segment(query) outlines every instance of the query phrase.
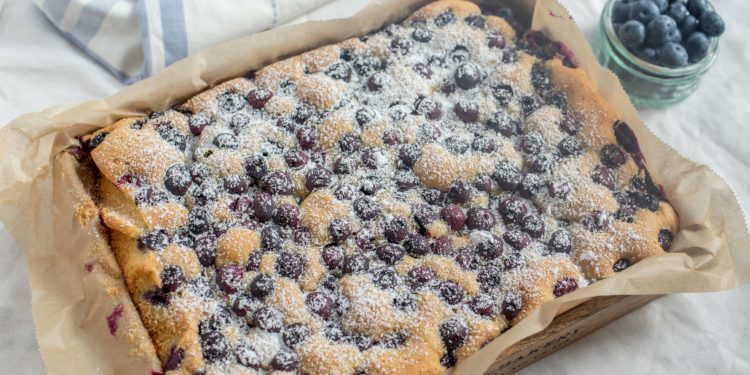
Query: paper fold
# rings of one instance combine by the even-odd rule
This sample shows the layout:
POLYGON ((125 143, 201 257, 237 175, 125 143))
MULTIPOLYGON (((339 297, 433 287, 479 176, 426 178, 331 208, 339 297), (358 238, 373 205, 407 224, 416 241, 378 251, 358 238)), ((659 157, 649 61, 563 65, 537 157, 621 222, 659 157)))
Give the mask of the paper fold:
MULTIPOLYGON (((425 1, 386 0, 373 2, 350 19, 306 23, 268 31, 225 43, 178 62, 157 75, 129 87, 106 99, 51 108, 42 112, 23 115, 0 130, 0 148, 5 152, 0 165, 0 218, 25 254, 32 292, 32 306, 40 349, 50 374, 77 373, 128 374, 160 370, 152 346, 132 347, 146 332, 127 293, 120 270, 107 245, 93 205, 86 190, 86 168, 77 165, 65 150, 76 143, 75 137, 110 124, 120 118, 162 110, 224 80, 309 49, 372 31, 384 24, 402 19, 425 1), (116 335, 110 334, 107 318, 122 304, 116 335), (82 223, 77 217, 90 218, 82 223)), ((551 0, 512 2, 521 17, 534 15, 530 25, 565 43, 575 54, 594 85, 636 133, 655 182, 663 185, 670 201, 680 216, 681 229, 674 239, 671 253, 645 259, 615 276, 545 304, 507 332, 450 371, 456 374, 477 374, 490 366, 500 352, 514 343, 543 329, 559 312, 594 296, 718 291, 733 288, 750 279, 750 238, 739 203, 731 188, 710 168, 691 162, 656 137, 645 127, 613 74, 599 66, 588 44, 564 8, 551 0)))

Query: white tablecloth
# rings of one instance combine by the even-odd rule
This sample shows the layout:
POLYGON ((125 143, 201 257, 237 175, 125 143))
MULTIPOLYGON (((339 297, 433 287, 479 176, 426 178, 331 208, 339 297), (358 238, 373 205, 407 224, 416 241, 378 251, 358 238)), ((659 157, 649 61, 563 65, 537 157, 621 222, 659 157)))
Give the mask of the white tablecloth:
MULTIPOLYGON (((664 373, 685 374, 750 374, 750 287, 746 286, 737 290, 719 293, 691 295, 674 295, 661 298, 524 370, 526 374, 664 373)), ((748 73, 750 24, 745 20, 750 12, 750 2, 734 0, 714 0, 727 24, 727 33, 722 38, 719 57, 715 67, 708 73, 699 91, 684 102, 667 110, 651 110, 642 112, 644 120, 660 137, 691 159, 710 165, 734 187, 746 210, 750 205, 750 77, 748 73)), ((56 104, 94 99, 112 94, 122 87, 118 81, 59 35, 29 0, 0 0, 0 127, 22 113, 40 110, 56 104)), ((0 229, 0 371, 11 374, 44 374, 44 367, 37 348, 30 311, 30 293, 23 259, 17 246, 5 231, 0 229)), ((595 41, 598 16, 604 0, 563 0, 590 40, 595 41)), ((307 16, 313 19, 344 17, 354 13, 367 0, 338 0, 307 16)))

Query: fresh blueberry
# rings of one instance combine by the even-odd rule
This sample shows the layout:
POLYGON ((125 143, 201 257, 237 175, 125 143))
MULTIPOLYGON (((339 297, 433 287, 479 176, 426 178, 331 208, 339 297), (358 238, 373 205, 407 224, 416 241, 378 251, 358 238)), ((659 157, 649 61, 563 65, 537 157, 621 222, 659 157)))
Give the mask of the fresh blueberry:
POLYGON ((687 8, 690 13, 696 18, 700 18, 707 9, 707 5, 705 0, 687 0, 687 8))
POLYGON ((618 1, 613 4, 612 13, 612 19, 613 23, 622 23, 628 21, 630 9, 633 3, 625 1, 618 1))
POLYGON ((689 62, 696 62, 702 59, 707 55, 710 43, 708 37, 704 33, 700 32, 695 32, 688 37, 685 43, 685 47, 689 56, 689 62))
POLYGON ((679 30, 682 35, 687 35, 691 34, 699 28, 699 22, 697 18, 692 15, 687 15, 679 24, 679 30))
POLYGON ((663 13, 667 11, 669 5, 669 1, 667 0, 652 0, 657 6, 660 12, 663 13))
POLYGON ((675 43, 668 43, 660 48, 659 52, 660 60, 661 64, 667 67, 672 68, 676 68, 681 67, 687 65, 688 59, 688 53, 682 45, 675 43))
POLYGON ((653 48, 644 46, 636 49, 635 52, 638 57, 650 63, 656 64, 659 60, 658 51, 653 48))
POLYGON ((706 11, 701 15, 699 24, 701 29, 707 36, 712 37, 718 37, 724 32, 725 28, 725 24, 723 20, 719 15, 719 14, 713 11, 706 11))
POLYGON ((665 15, 661 15, 648 24, 646 35, 647 44, 652 47, 659 47, 669 42, 679 43, 682 39, 676 23, 671 17, 665 15))
POLYGON ((668 10, 666 14, 674 19, 679 24, 689 13, 684 3, 680 2, 675 2, 670 5, 668 10))
POLYGON ((646 37, 646 27, 641 22, 634 20, 630 20, 626 22, 618 29, 617 34, 622 43, 626 46, 631 48, 636 47, 642 44, 646 37))
POLYGON ((629 15, 629 19, 638 21, 645 25, 660 15, 660 11, 657 5, 653 1, 649 0, 640 0, 632 5, 630 9, 629 15))

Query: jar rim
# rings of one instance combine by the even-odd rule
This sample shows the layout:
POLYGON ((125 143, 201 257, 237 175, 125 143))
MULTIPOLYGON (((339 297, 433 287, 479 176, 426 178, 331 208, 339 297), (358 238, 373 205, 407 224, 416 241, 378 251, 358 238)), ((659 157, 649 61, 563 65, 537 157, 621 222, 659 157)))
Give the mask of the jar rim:
MULTIPOLYGON (((613 46, 616 53, 620 54, 643 73, 664 78, 677 78, 702 74, 712 66, 717 57, 718 51, 719 37, 710 38, 710 45, 707 55, 699 61, 680 68, 670 68, 650 63, 642 59, 633 53, 621 42, 614 29, 612 22, 612 13, 613 5, 618 0, 608 0, 603 10, 600 22, 604 30, 607 41, 613 46)), ((706 0, 707 5, 713 10, 713 4, 706 0)))

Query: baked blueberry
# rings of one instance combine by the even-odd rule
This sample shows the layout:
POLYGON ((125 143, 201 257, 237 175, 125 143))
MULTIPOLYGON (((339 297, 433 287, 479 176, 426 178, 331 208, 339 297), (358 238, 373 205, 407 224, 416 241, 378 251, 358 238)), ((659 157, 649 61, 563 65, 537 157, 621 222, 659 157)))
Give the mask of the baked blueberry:
POLYGON ((321 259, 328 269, 332 270, 337 268, 342 262, 344 258, 344 251, 342 247, 337 245, 328 245, 321 250, 321 259))
POLYGON ((334 304, 332 300, 329 296, 322 292, 315 291, 308 294, 305 301, 307 306, 310 311, 319 316, 323 319, 328 319, 333 311, 334 304))
POLYGON ((512 100, 514 93, 513 89, 510 85, 504 84, 498 84, 500 85, 495 85, 491 87, 491 92, 493 96, 497 101, 499 105, 503 108, 507 107, 512 100))
POLYGON ((465 222, 468 229, 475 230, 488 230, 495 226, 496 221, 494 215, 490 209, 478 207, 473 207, 467 210, 466 216, 466 220, 465 222))
POLYGON ((342 219, 333 219, 329 225, 328 230, 330 236, 333 241, 337 243, 340 243, 344 241, 349 237, 351 233, 351 229, 349 224, 346 220, 342 219))
POLYGON ((658 241, 663 250, 668 252, 671 248, 673 239, 673 233, 668 229, 663 229, 659 232, 658 237, 658 241))
POLYGON ((283 315, 279 311, 272 307, 266 306, 262 306, 255 311, 252 319, 253 325, 263 330, 271 332, 279 332, 283 326, 283 315))
POLYGON ((454 23, 456 21, 456 17, 453 12, 449 11, 447 11, 435 17, 434 22, 436 26, 441 27, 454 23))
POLYGON ((433 36, 433 32, 426 28, 420 27, 416 28, 415 28, 411 35, 414 40, 418 42, 425 43, 431 41, 433 36))
POLYGON ((462 346, 467 338, 469 333, 469 329, 467 325, 456 317, 449 319, 442 323, 439 329, 441 337, 446 348, 450 352, 462 346))
POLYGON ((195 247, 194 249, 199 261, 202 266, 207 267, 214 265, 216 257, 217 241, 215 235, 206 235, 195 238, 195 247))
POLYGON ((442 115, 442 111, 441 107, 439 103, 433 99, 429 97, 419 97, 415 102, 415 107, 414 112, 418 114, 424 115, 427 119, 432 120, 436 120, 440 119, 442 115))
POLYGON ((498 205, 498 212, 505 223, 508 224, 512 223, 521 224, 522 220, 526 215, 528 210, 526 202, 522 199, 514 196, 510 196, 502 201, 498 205))
POLYGON ((453 254, 454 250, 453 246, 452 241, 449 236, 442 236, 435 239, 431 245, 431 249, 432 253, 443 256, 450 256, 453 254))
POLYGON ((305 181, 305 185, 307 189, 311 191, 319 188, 323 188, 328 187, 331 183, 333 178, 333 174, 328 169, 321 167, 317 167, 312 169, 307 173, 305 181))
POLYGON ((216 147, 220 148, 229 149, 239 149, 239 141, 235 135, 227 133, 222 133, 217 135, 213 143, 216 147))
POLYGON ((429 253, 431 248, 429 242, 427 238, 419 234, 409 234, 404 242, 404 248, 408 254, 414 257, 420 257, 425 255, 429 253))
POLYGON ((520 313, 522 309, 523 305, 523 301, 518 295, 512 294, 508 294, 503 300, 501 304, 501 312, 504 317, 509 321, 511 321, 517 317, 520 313))
POLYGON ((387 240, 392 243, 397 243, 402 241, 406 237, 408 229, 408 224, 403 218, 394 216, 386 219, 383 225, 383 233, 387 240))
POLYGON ((255 297, 259 299, 263 299, 268 296, 274 291, 275 285, 274 279, 270 276, 265 274, 259 274, 250 282, 249 289, 250 293, 255 297))
POLYGON ((354 255, 347 256, 344 260, 342 269, 344 274, 351 274, 365 272, 369 270, 369 260, 367 256, 363 254, 352 254, 354 255))
POLYGON ((196 136, 200 135, 207 126, 210 125, 211 119, 205 114, 200 113, 190 117, 188 121, 189 127, 192 134, 196 136))
POLYGON ((267 192, 271 194, 286 195, 292 195, 295 190, 295 185, 293 180, 287 173, 281 172, 272 172, 263 177, 260 182, 260 186, 267 192))
POLYGON ((438 287, 438 291, 442 299, 448 304, 453 305, 460 303, 464 299, 465 293, 463 287, 453 281, 447 280, 440 283, 438 287))
POLYGON ((509 191, 516 190, 519 186, 521 179, 521 173, 519 168, 511 162, 507 160, 503 160, 496 165, 493 177, 500 188, 509 191))
POLYGON ((578 284, 576 280, 568 277, 564 277, 555 284, 553 288, 553 294, 555 297, 559 297, 574 291, 578 288, 578 284))
POLYGON ((479 105, 475 102, 464 99, 460 99, 454 106, 454 112, 460 120, 466 123, 471 123, 477 121, 479 116, 479 105))
POLYGON ((282 340, 286 346, 293 349, 306 341, 310 337, 312 333, 309 327, 301 323, 294 323, 285 327, 282 334, 282 340))
POLYGON ((377 247, 376 252, 377 257, 382 261, 390 265, 394 264, 401 260, 405 254, 404 248, 400 245, 387 243, 377 247))
POLYGON ((254 108, 259 109, 265 107, 266 103, 273 97, 273 93, 269 90, 261 88, 257 88, 259 89, 254 89, 249 92, 247 96, 247 102, 254 108))
POLYGON ((531 239, 527 233, 521 231, 515 230, 511 230, 503 233, 503 240, 508 244, 514 248, 518 250, 522 250, 530 244, 531 239))
POLYGON ((407 272, 407 276, 406 281, 409 286, 413 289, 417 289, 424 286, 433 280, 435 275, 433 270, 428 267, 423 265, 419 265, 414 267, 407 272))
POLYGON ((354 202, 353 207, 355 212, 360 219, 365 220, 372 220, 380 213, 380 209, 379 205, 376 201, 369 197, 364 197, 357 198, 354 202))
POLYGON ((447 196, 449 200, 455 203, 460 204, 468 202, 471 198, 471 189, 470 185, 463 181, 455 181, 451 186, 448 192, 447 196))
POLYGON ((541 216, 537 214, 527 214, 521 221, 522 230, 527 233, 534 238, 539 238, 543 236, 545 228, 545 223, 541 216))
POLYGON ((558 145, 558 151, 560 155, 564 157, 573 156, 579 155, 583 153, 583 148, 577 138, 572 136, 569 136, 564 138, 558 145))
POLYGON ((325 74, 332 78, 348 82, 350 81, 352 73, 352 68, 346 63, 342 61, 337 61, 332 64, 326 69, 325 74))
POLYGON ((448 224, 451 229, 455 231, 460 230, 464 226, 465 220, 465 216, 463 210, 458 206, 454 204, 448 204, 441 210, 440 215, 443 220, 448 224))
POLYGON ((630 259, 624 258, 623 258, 618 260, 613 264, 613 271, 616 272, 620 272, 624 270, 629 267, 630 267, 631 263, 630 259))
POLYGON ((503 241, 499 238, 487 232, 473 232, 471 236, 475 244, 475 248, 478 255, 486 260, 492 260, 502 255, 503 251, 503 241))
POLYGON ((479 67, 475 64, 471 63, 465 63, 458 66, 454 74, 454 78, 457 86, 465 90, 471 89, 477 86, 481 80, 483 74, 479 67))
POLYGON ((203 356, 207 362, 211 363, 220 361, 227 357, 231 348, 231 345, 227 338, 220 332, 211 330, 212 331, 202 332, 200 334, 203 356))
POLYGON ((278 257, 276 265, 276 270, 279 275, 292 279, 298 279, 304 270, 305 266, 305 262, 303 256, 296 253, 292 253, 284 252, 278 257))
POLYGON ((238 265, 230 263, 218 268, 216 272, 216 283, 223 292, 229 294, 237 292, 239 286, 244 273, 244 269, 238 265))
POLYGON ((604 165, 610 168, 616 168, 622 165, 626 162, 626 155, 621 148, 616 145, 612 144, 608 144, 603 146, 600 152, 600 159, 604 165))
POLYGON ((552 233, 548 242, 548 245, 551 250, 557 253, 563 253, 567 254, 571 252, 573 248, 573 243, 568 232, 563 229, 559 229, 552 233))

